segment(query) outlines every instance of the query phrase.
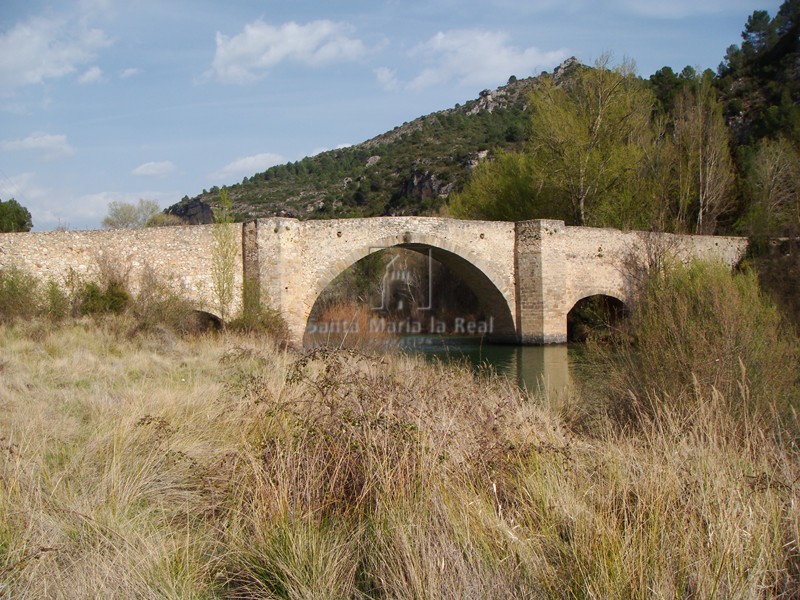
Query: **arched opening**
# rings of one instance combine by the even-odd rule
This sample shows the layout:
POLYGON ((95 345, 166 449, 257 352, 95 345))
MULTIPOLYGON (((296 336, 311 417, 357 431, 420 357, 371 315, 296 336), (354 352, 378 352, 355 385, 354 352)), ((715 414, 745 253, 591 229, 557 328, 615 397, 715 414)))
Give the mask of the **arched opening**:
POLYGON ((221 318, 209 312, 201 310, 192 310, 186 316, 184 320, 183 326, 189 333, 204 333, 221 331, 223 327, 223 322, 221 318))
POLYGON ((304 336, 304 346, 351 344, 388 345, 408 336, 477 336, 488 341, 507 342, 516 340, 512 314, 506 298, 480 269, 455 253, 429 245, 404 243, 385 248, 375 248, 334 278, 316 297, 307 320, 304 336))
POLYGON ((609 335, 627 315, 627 308, 621 300, 612 296, 601 294, 596 294, 579 299, 567 315, 567 338, 569 342, 585 342, 590 336, 601 338, 609 335))

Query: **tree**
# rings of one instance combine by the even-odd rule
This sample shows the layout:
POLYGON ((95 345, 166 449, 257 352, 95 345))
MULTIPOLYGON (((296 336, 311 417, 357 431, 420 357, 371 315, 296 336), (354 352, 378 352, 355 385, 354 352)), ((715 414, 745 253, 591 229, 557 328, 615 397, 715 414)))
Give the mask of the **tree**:
POLYGON ((231 225, 234 221, 232 210, 232 203, 228 195, 227 189, 221 189, 219 205, 215 212, 215 220, 213 234, 215 245, 213 250, 211 270, 213 290, 217 300, 221 318, 224 324, 230 318, 230 309, 234 296, 236 258, 237 254, 237 246, 236 229, 231 225))
POLYGON ((544 180, 536 174, 532 157, 525 153, 512 153, 498 152, 494 159, 481 163, 475 167, 468 184, 462 191, 451 196, 450 203, 451 214, 459 218, 513 221, 540 218, 548 218, 570 220, 570 206, 559 190, 544 189, 544 180))
POLYGON ((674 138, 678 153, 678 176, 679 186, 676 215, 679 226, 685 230, 691 230, 695 233, 714 233, 718 218, 734 207, 733 189, 735 178, 730 150, 729 134, 723 115, 721 104, 717 101, 710 77, 704 76, 698 79, 695 86, 686 88, 677 103, 673 118, 674 138))
POLYGON ((139 228, 146 226, 147 222, 160 211, 157 201, 140 199, 137 204, 117 201, 111 202, 108 206, 108 213, 102 222, 103 226, 110 229, 139 228))
POLYGON ((652 89, 660 105, 662 112, 666 114, 670 113, 674 106, 677 97, 684 84, 680 77, 674 73, 671 67, 665 66, 660 69, 650 76, 649 81, 652 89))
POLYGON ((177 215, 164 213, 165 212, 157 212, 147 219, 144 227, 154 227, 177 226, 186 225, 185 221, 177 215))
POLYGON ((651 122, 655 101, 653 93, 634 75, 632 65, 626 63, 612 70, 608 65, 608 57, 602 57, 593 68, 580 67, 569 77, 542 76, 530 99, 531 137, 524 155, 500 154, 494 162, 479 166, 461 193, 455 196, 452 205, 454 214, 464 217, 515 220, 535 218, 554 218, 581 225, 628 227, 650 227, 652 223, 652 199, 657 196, 641 180, 651 171, 647 161, 656 159, 653 149, 654 137, 651 122))
POLYGON ((0 199, 0 233, 13 232, 27 232, 31 230, 32 226, 32 218, 29 211, 13 198, 5 202, 0 199))
POLYGON ((746 218, 748 232, 752 235, 778 235, 800 229, 800 154, 787 139, 782 137, 776 140, 766 139, 761 141, 749 165, 746 183, 746 188, 750 201, 750 207, 746 218))
MULTIPOLYGON (((596 61, 595 68, 581 70, 574 81, 565 85, 557 85, 553 78, 547 78, 531 98, 532 125, 531 150, 538 173, 547 178, 544 187, 560 190, 572 207, 574 222, 581 225, 613 225, 595 218, 601 205, 630 195, 630 185, 634 185, 644 156, 643 147, 651 141, 650 127, 655 97, 634 75, 633 66, 627 62, 614 69, 608 67, 609 58, 605 56, 596 61)), ((602 210, 607 216, 614 211, 602 210)))

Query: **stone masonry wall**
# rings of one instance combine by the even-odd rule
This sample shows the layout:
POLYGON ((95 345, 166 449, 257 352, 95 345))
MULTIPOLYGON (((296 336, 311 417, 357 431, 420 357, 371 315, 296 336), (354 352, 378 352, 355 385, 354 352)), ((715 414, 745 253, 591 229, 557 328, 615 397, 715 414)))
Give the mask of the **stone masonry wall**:
MULTIPOLYGON (((14 265, 44 280, 52 280, 63 284, 72 272, 84 280, 97 280, 100 276, 101 265, 127 274, 132 290, 137 291, 142 275, 149 268, 161 279, 168 282, 194 302, 198 309, 219 315, 219 306, 214 294, 211 264, 215 245, 213 232, 215 225, 168 227, 122 230, 101 230, 0 234, 0 268, 14 265)), ((236 232, 237 256, 234 268, 235 286, 233 313, 239 310, 241 300, 242 262, 241 225, 231 224, 236 232)))
MULTIPOLYGON (((419 217, 382 217, 378 218, 310 221, 282 218, 263 219, 242 225, 228 225, 236 231, 235 304, 230 312, 235 315, 241 307, 243 278, 250 280, 261 299, 280 311, 286 320, 294 343, 299 343, 316 299, 337 275, 376 249, 394 246, 435 249, 436 257, 452 267, 496 314, 507 315, 501 325, 522 343, 556 343, 566 341, 566 315, 581 298, 600 293, 629 302, 631 290, 631 261, 646 261, 649 254, 667 252, 686 260, 693 258, 720 259, 731 267, 739 262, 747 247, 747 239, 710 236, 684 236, 565 226, 562 221, 491 222, 419 217)), ((119 230, 0 234, 0 268, 14 265, 43 279, 62 282, 74 274, 86 280, 99 278, 102 265, 127 274, 134 292, 148 268, 193 300, 197 308, 220 315, 212 278, 215 225, 119 230)))
POLYGON ((635 263, 648 261, 648 256, 663 254, 672 255, 685 262, 695 259, 720 260, 732 268, 740 261, 747 249, 747 239, 735 237, 680 235, 583 227, 549 227, 549 233, 542 237, 542 261, 550 267, 550 276, 541 280, 543 299, 543 341, 566 342, 566 315, 581 298, 599 294, 607 295, 628 303, 631 299, 635 263))

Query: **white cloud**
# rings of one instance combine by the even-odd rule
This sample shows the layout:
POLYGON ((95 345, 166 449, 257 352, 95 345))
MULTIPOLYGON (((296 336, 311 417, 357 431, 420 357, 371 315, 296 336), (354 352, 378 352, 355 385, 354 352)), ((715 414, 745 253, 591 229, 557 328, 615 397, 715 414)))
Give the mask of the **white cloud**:
POLYGON ((9 30, 0 35, 0 89, 9 90, 27 85, 37 84, 49 79, 56 79, 75 72, 79 66, 91 61, 99 49, 110 45, 110 41, 102 30, 88 27, 74 20, 64 19, 34 17, 23 23, 19 23, 9 30))
POLYGON ((249 176, 259 172, 263 171, 272 166, 286 162, 286 159, 280 155, 272 153, 262 153, 237 159, 211 175, 210 179, 217 181, 226 179, 234 176, 241 175, 249 176))
POLYGON ((7 151, 19 151, 21 150, 38 151, 43 159, 52 159, 71 156, 75 154, 75 149, 68 143, 66 135, 55 135, 43 133, 35 133, 23 139, 0 141, 0 148, 7 151))
POLYGON ((62 193, 55 194, 53 190, 39 185, 36 181, 36 174, 32 172, 26 172, 2 180, 2 191, 3 199, 15 198, 21 204, 31 212, 34 230, 40 231, 53 229, 66 224, 66 216, 65 212, 67 204, 62 193))
POLYGON ((131 173, 136 176, 149 177, 162 177, 176 170, 176 166, 170 161, 159 161, 155 162, 148 162, 138 166, 131 173))
POLYGON ((506 81, 510 75, 526 76, 542 69, 557 64, 567 56, 567 50, 542 51, 534 47, 521 49, 509 44, 508 35, 503 32, 479 30, 453 30, 438 33, 429 40, 414 48, 412 55, 432 64, 426 68, 408 84, 410 89, 417 90, 454 81, 460 84, 479 85, 495 85, 506 81))
POLYGON ((378 81, 382 88, 387 91, 393 91, 399 88, 399 83, 395 71, 386 67, 381 67, 376 69, 375 70, 375 74, 378 81))
POLYGON ((22 198, 28 198, 32 196, 40 198, 45 194, 41 188, 35 187, 32 183, 35 174, 31 172, 24 173, 0 180, 3 199, 17 198, 24 205, 22 198))
POLYGON ((102 71, 98 66, 93 66, 84 73, 78 78, 78 81, 83 84, 92 83, 98 82, 102 80, 102 71))
MULTIPOLYGON (((317 147, 310 152, 306 157, 313 157, 319 154, 330 151, 332 149, 328 147, 317 147)), ((348 143, 338 144, 335 148, 337 150, 352 147, 352 144, 348 143)))
POLYGON ((127 68, 122 71, 119 75, 121 79, 127 79, 131 77, 135 76, 141 73, 141 69, 137 68, 127 68))
POLYGON ((246 25, 241 33, 231 37, 218 32, 216 36, 216 50, 211 69, 206 73, 206 77, 215 77, 222 82, 242 84, 254 81, 264 76, 269 69, 284 61, 290 61, 309 66, 320 66, 334 62, 354 60, 364 54, 365 48, 361 41, 350 36, 352 28, 346 24, 323 20, 314 21, 304 25, 291 22, 276 27, 260 20, 246 25))

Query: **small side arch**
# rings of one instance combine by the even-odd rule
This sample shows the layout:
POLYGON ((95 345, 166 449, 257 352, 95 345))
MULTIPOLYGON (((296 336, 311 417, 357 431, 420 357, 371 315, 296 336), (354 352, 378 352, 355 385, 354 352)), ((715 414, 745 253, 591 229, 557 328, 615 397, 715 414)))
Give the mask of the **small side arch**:
POLYGON ((224 326, 223 320, 217 315, 205 309, 197 308, 193 308, 183 317, 181 326, 188 332, 193 333, 203 333, 222 330, 224 326))
POLYGON ((567 314, 567 339, 571 342, 579 342, 584 341, 591 335, 606 335, 618 326, 620 320, 625 318, 629 312, 629 307, 622 298, 622 294, 608 293, 606 289, 595 293, 591 292, 585 293, 571 303, 571 307, 567 314))

